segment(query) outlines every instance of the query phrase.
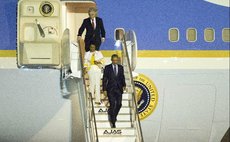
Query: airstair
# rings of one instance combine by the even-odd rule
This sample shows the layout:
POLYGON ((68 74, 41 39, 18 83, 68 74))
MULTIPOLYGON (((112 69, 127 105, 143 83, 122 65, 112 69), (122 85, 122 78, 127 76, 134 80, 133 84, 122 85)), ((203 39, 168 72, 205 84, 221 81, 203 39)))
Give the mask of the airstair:
MULTIPOLYGON (((126 38, 130 37, 130 34, 135 34, 134 32, 120 33, 118 30, 117 32, 123 36, 116 39, 120 42, 121 49, 114 52, 120 53, 121 57, 121 64, 123 65, 124 69, 127 91, 123 93, 122 107, 117 118, 116 128, 111 128, 108 119, 108 115, 107 113, 109 105, 108 98, 103 93, 101 89, 101 95, 102 101, 101 105, 95 105, 94 100, 89 92, 89 79, 87 74, 82 74, 84 85, 84 89, 86 93, 85 95, 88 96, 88 113, 90 117, 88 118, 90 123, 90 130, 88 133, 93 141, 100 142, 143 142, 143 138, 142 134, 141 127, 138 115, 137 106, 135 95, 135 90, 133 80, 132 72, 132 68, 130 63, 130 59, 128 54, 127 43, 131 43, 133 41, 126 41, 126 38)), ((80 40, 79 45, 80 54, 81 58, 81 65, 82 69, 83 67, 84 42, 80 40)), ((102 80, 100 84, 102 85, 102 80)))
MULTIPOLYGON (((76 0, 72 1, 66 0, 52 0, 48 1, 36 0, 21 0, 18 2, 17 29, 17 67, 24 73, 28 70, 32 71, 26 77, 27 79, 33 82, 32 77, 36 80, 39 76, 34 77, 32 73, 37 73, 41 76, 46 77, 43 81, 49 85, 39 86, 35 89, 45 86, 48 91, 53 84, 49 81, 52 80, 56 83, 55 89, 52 90, 58 95, 60 101, 68 102, 68 110, 70 110, 67 120, 68 125, 63 124, 69 131, 65 133, 66 140, 62 141, 83 142, 95 142, 112 141, 142 142, 143 140, 140 123, 138 115, 132 72, 135 65, 134 62, 135 60, 127 51, 133 48, 126 48, 133 43, 131 37, 136 33, 132 32, 126 33, 120 29, 115 31, 115 39, 121 43, 121 48, 116 51, 110 51, 120 53, 121 63, 124 66, 127 90, 123 95, 122 106, 121 110, 118 116, 117 128, 111 130, 108 120, 107 110, 109 105, 107 97, 102 94, 103 98, 103 104, 99 106, 94 106, 94 101, 88 90, 89 84, 88 77, 83 73, 84 41, 82 40, 77 43, 72 43, 69 41, 75 41, 76 32, 76 28, 80 26, 81 22, 88 14, 88 8, 97 6, 93 0, 76 0), (55 71, 55 75, 50 79, 49 71, 55 71), (61 93, 63 97, 59 97, 61 93), (56 92, 53 90, 59 90, 56 92)), ((37 141, 46 141, 53 138, 46 131, 42 131, 42 133, 37 133, 35 130, 32 135, 37 137, 32 140, 37 141)), ((38 127, 44 127, 45 124, 39 124, 38 127)), ((49 129, 56 129, 55 124, 49 129)), ((58 132, 52 131, 54 135, 58 135, 58 132)), ((48 101, 45 97, 41 99, 48 101)), ((35 122, 38 120, 31 120, 31 122, 35 122)), ((42 108, 46 109, 45 104, 42 108)), ((33 94, 39 94, 37 91, 33 94)), ((58 112, 57 106, 52 106, 56 108, 58 112)), ((59 139, 60 135, 55 139, 59 139)), ((46 95, 50 97, 52 95, 46 95)))

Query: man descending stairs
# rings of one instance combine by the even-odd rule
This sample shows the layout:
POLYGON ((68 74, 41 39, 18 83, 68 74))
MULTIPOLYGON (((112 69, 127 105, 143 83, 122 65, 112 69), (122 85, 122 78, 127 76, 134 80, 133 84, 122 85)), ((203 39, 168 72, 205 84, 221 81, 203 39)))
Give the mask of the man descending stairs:
MULTIPOLYGON (((136 142, 136 138, 137 136, 136 131, 134 127, 134 120, 132 120, 132 107, 131 103, 132 99, 131 98, 131 94, 127 93, 123 93, 122 96, 122 106, 117 117, 116 126, 116 128, 112 128, 111 123, 109 120, 108 114, 108 110, 110 105, 108 100, 108 96, 103 93, 102 88, 102 79, 101 81, 101 101, 102 103, 100 105, 95 103, 95 98, 94 101, 94 110, 96 121, 98 136, 99 142, 118 142, 116 141, 125 142, 136 142)), ((86 73, 85 77, 86 83, 89 88, 89 83, 88 76, 86 73)), ((127 90, 131 90, 131 85, 127 81, 127 90)), ((128 71, 124 71, 126 80, 127 80, 128 74, 127 76, 128 71)))
MULTIPOLYGON (((129 105, 129 94, 123 94, 122 107, 117 117, 116 128, 112 128, 108 119, 108 113, 107 115, 108 108, 103 104, 99 106, 95 106, 94 112, 95 111, 96 122, 99 140, 99 142, 118 142, 116 141, 123 142, 135 142, 136 137, 131 118, 131 109, 129 105)), ((105 99, 104 98, 104 102, 106 102, 109 100, 105 99)))

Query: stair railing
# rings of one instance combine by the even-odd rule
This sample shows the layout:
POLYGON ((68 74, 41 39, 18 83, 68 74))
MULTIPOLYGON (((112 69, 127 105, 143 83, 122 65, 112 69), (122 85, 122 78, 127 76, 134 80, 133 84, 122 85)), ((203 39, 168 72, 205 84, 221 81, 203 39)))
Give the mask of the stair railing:
POLYGON ((135 87, 133 79, 132 71, 130 62, 127 48, 126 39, 126 37, 129 35, 125 35, 130 33, 132 32, 127 32, 126 34, 123 30, 123 32, 119 33, 121 37, 120 39, 122 46, 122 63, 125 69, 126 67, 128 72, 128 77, 125 78, 129 80, 128 81, 126 80, 127 84, 129 84, 132 86, 127 86, 129 90, 127 91, 132 94, 131 97, 131 102, 130 104, 132 108, 131 117, 132 123, 133 121, 133 126, 136 130, 137 140, 137 142, 144 142, 141 126, 139 117, 139 113, 137 108, 138 104, 137 106, 136 94, 135 87))
POLYGON ((88 108, 87 112, 85 113, 86 115, 88 131, 89 141, 92 142, 99 142, 98 137, 98 135, 96 121, 94 107, 93 99, 91 93, 90 94, 87 90, 86 80, 84 70, 84 58, 85 48, 85 44, 83 40, 82 39, 78 41, 79 48, 80 54, 80 63, 82 70, 82 74, 84 90, 85 93, 81 95, 87 94, 85 95, 88 97, 86 97, 87 99, 85 100, 86 108, 88 108))

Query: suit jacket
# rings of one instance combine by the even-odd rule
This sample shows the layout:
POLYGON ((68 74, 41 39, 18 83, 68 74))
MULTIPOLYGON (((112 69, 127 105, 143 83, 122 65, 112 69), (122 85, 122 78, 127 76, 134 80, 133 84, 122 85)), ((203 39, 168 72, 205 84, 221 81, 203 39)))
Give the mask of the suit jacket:
POLYGON ((86 28, 86 33, 85 40, 101 40, 101 37, 104 37, 105 39, 105 31, 102 19, 98 17, 94 18, 96 19, 96 26, 95 30, 92 26, 91 19, 89 18, 84 19, 84 20, 78 32, 78 37, 79 35, 80 37, 86 28))
POLYGON ((103 91, 109 91, 114 88, 119 89, 122 93, 123 91, 123 87, 125 87, 126 86, 124 72, 123 66, 118 64, 118 71, 117 75, 115 75, 112 64, 108 65, 107 65, 104 70, 103 79, 103 91))

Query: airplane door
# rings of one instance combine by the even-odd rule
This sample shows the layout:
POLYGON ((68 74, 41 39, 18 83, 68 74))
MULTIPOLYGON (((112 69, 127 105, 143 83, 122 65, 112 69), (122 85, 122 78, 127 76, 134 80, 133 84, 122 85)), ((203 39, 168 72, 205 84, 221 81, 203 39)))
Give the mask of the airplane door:
POLYGON ((130 63, 132 71, 134 71, 136 67, 137 61, 137 50, 138 52, 137 40, 135 32, 131 30, 132 31, 128 31, 126 34, 126 43, 129 57, 130 61, 130 63))
POLYGON ((61 44, 60 40, 62 36, 61 33, 61 6, 59 0, 51 0, 47 1, 35 0, 21 0, 18 4, 18 14, 17 27, 18 31, 17 36, 17 55, 18 67, 25 67, 23 66, 32 67, 47 67, 56 68, 60 66, 60 50, 61 44))

